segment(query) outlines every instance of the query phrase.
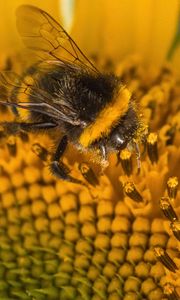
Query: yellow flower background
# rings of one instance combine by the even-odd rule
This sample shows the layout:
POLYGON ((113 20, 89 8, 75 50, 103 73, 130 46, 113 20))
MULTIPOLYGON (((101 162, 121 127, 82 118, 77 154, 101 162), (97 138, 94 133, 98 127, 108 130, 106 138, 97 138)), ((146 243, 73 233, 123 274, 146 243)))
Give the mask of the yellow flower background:
MULTIPOLYGON (((5 135, 4 130, 0 126, 0 300, 12 299, 41 300, 49 299, 72 300, 136 300, 140 299, 157 300, 163 299, 178 300, 180 295, 179 256, 180 227, 179 218, 180 209, 179 205, 180 195, 178 190, 180 155, 180 114, 178 110, 180 106, 179 65, 179 46, 173 47, 178 31, 179 1, 174 0, 120 1, 79 1, 74 4, 74 16, 71 30, 73 36, 85 53, 94 58, 98 67, 107 71, 112 70, 118 75, 140 104, 144 122, 150 127, 146 142, 140 145, 141 157, 141 168, 138 172, 136 155, 127 149, 121 152, 118 165, 116 154, 111 154, 109 167, 101 174, 100 167, 89 160, 89 156, 80 154, 70 144, 65 159, 73 174, 84 182, 85 186, 63 182, 53 177, 48 171, 48 163, 51 152, 52 142, 47 135, 35 135, 23 133, 17 137, 5 135), (79 163, 86 163, 85 172, 90 170, 99 180, 99 185, 92 186, 85 178, 89 173, 82 174, 79 169, 79 163), (167 62, 166 59, 171 51, 171 60, 167 62)), ((18 5, 25 3, 33 4, 46 10, 57 19, 64 20, 60 7, 68 1, 25 1, 15 0, 0 3, 1 16, 0 23, 0 62, 2 70, 8 67, 18 72, 22 69, 18 57, 22 45, 15 28, 15 10, 18 5)), ((1 120, 13 119, 12 114, 0 106, 1 120)))

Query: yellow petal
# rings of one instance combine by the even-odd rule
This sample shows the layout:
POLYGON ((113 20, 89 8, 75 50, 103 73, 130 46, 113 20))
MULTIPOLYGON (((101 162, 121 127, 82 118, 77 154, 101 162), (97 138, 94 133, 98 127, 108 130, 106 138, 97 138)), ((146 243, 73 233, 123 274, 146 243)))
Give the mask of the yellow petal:
POLYGON ((147 1, 139 0, 132 1, 132 0, 121 1, 117 0, 112 1, 108 0, 94 0, 90 3, 87 1, 79 0, 76 5, 73 35, 77 38, 78 42, 85 51, 89 54, 96 54, 113 60, 122 59, 125 55, 139 53, 146 62, 157 63, 162 63, 165 59, 173 39, 176 29, 179 11, 179 0, 174 0, 170 1, 166 0, 145 0, 147 1))

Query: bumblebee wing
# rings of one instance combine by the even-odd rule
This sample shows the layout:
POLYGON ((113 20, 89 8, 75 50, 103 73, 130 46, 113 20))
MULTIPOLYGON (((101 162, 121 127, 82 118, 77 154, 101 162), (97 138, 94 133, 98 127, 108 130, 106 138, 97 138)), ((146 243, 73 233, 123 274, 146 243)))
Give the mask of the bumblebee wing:
POLYGON ((59 23, 55 20, 47 13, 39 8, 29 5, 21 5, 17 10, 17 28, 20 34, 25 45, 29 48, 36 51, 37 54, 44 60, 52 59, 63 62, 67 61, 73 63, 78 64, 87 68, 94 72, 99 73, 99 72, 89 59, 86 57, 77 45, 70 36, 59 23))
POLYGON ((48 92, 44 90, 39 86, 38 81, 35 81, 34 78, 28 75, 28 79, 20 77, 20 76, 13 72, 6 71, 4 72, 0 72, 0 86, 1 84, 0 95, 1 99, 0 104, 5 106, 12 107, 13 111, 19 108, 24 109, 51 117, 55 121, 62 121, 71 124, 75 126, 84 125, 84 123, 80 120, 79 120, 76 112, 70 103, 68 103, 63 100, 58 100, 58 106, 55 98, 54 100, 54 95, 52 95, 48 92), (18 99, 16 98, 18 93, 18 99))

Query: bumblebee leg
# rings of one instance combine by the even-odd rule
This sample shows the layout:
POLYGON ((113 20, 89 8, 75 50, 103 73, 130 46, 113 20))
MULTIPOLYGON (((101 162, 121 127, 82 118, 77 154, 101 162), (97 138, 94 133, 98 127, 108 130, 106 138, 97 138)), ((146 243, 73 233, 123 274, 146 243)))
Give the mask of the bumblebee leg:
POLYGON ((103 159, 104 162, 108 161, 107 160, 107 150, 104 144, 102 144, 99 146, 100 152, 101 150, 101 155, 103 159))
POLYGON ((117 159, 116 167, 117 166, 118 166, 121 160, 120 159, 120 151, 118 151, 116 155, 117 159))
POLYGON ((1 125, 6 129, 7 133, 12 134, 17 134, 21 130, 28 131, 30 132, 39 130, 44 129, 44 130, 47 129, 53 128, 57 126, 57 124, 50 122, 33 123, 17 122, 2 122, 4 123, 0 123, 0 125, 1 125))
POLYGON ((68 181, 73 183, 84 184, 79 180, 74 178, 69 175, 70 171, 68 167, 61 161, 59 161, 60 159, 63 155, 66 149, 68 142, 67 136, 63 136, 63 137, 60 142, 53 157, 53 159, 50 165, 50 169, 53 174, 57 177, 63 180, 68 181))

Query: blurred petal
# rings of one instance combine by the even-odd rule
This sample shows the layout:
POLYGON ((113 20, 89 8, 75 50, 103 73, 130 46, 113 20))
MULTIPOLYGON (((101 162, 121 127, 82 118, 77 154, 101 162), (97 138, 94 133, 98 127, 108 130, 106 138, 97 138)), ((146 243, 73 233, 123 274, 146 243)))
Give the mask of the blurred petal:
POLYGON ((62 21, 62 24, 65 28, 67 31, 70 27, 71 28, 72 23, 73 19, 74 7, 74 0, 61 0, 59 1, 60 3, 60 9, 62 21))
POLYGON ((108 0, 104 1, 100 0, 96 1, 91 1, 91 5, 86 1, 79 0, 76 4, 74 29, 73 33, 82 47, 85 49, 88 54, 97 53, 113 60, 122 59, 125 55, 137 53, 147 62, 162 63, 166 57, 171 44, 175 35, 179 10, 179 0, 174 0, 170 1, 166 0, 162 0, 158 1, 154 0, 148 0, 144 1, 140 0, 121 0, 123 1, 116 0, 112 1, 108 0))

